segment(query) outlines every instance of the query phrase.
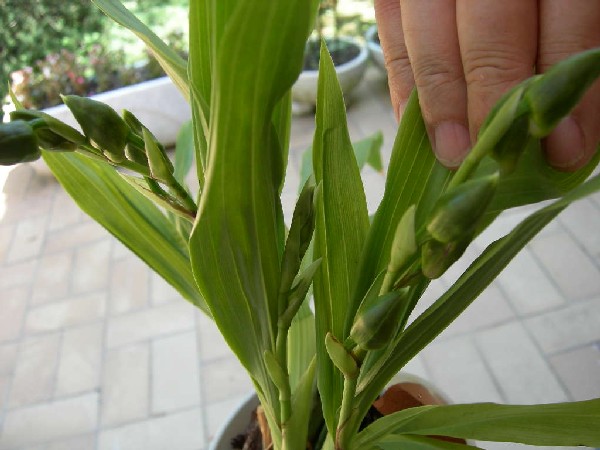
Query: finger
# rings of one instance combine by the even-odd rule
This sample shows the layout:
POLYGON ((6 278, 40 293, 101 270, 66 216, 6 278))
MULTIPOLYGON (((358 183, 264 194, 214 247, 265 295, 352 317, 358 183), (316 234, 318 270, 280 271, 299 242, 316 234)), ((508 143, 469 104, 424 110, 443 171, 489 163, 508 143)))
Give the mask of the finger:
POLYGON ((480 127, 492 107, 508 89, 534 74, 538 38, 537 29, 537 0, 457 0, 457 26, 463 65, 467 87, 469 125, 472 140, 476 137, 480 127))
POLYGON ((466 89, 460 56, 456 27, 455 0, 401 0, 402 21, 407 49, 419 95, 419 99, 423 115, 434 150, 439 161, 449 167, 455 167, 461 162, 470 147, 470 140, 467 128, 467 110, 466 89))
POLYGON ((414 81, 405 45, 401 20, 400 0, 375 0, 375 10, 379 36, 385 59, 386 68, 388 73, 388 80, 392 104, 397 120, 401 117, 407 100, 414 85, 414 81))
MULTIPOLYGON (((543 72, 556 63, 580 51, 600 46, 600 0, 543 0, 540 4, 540 35, 538 63, 538 71, 543 72)), ((545 142, 546 155, 550 164, 559 169, 566 170, 575 170, 585 165, 593 156, 600 138, 600 83, 596 82, 569 116, 563 120, 545 142)))

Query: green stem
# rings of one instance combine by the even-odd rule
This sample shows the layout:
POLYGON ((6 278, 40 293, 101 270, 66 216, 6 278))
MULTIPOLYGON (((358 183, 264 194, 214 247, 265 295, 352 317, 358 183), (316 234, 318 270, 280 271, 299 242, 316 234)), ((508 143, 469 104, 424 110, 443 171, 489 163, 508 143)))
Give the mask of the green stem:
POLYGON ((351 439, 354 432, 354 419, 352 421, 354 409, 353 407, 357 384, 357 378, 352 379, 348 378, 345 378, 340 416, 336 433, 336 441, 335 446, 336 450, 345 450, 349 448, 351 439))
POLYGON ((289 330, 289 326, 279 326, 276 341, 276 356, 278 361, 286 376, 286 386, 279 389, 280 415, 280 423, 282 435, 282 444, 283 448, 288 450, 294 447, 294 442, 289 440, 289 435, 286 430, 288 422, 291 416, 291 387, 289 381, 289 375, 287 365, 287 343, 289 330))
POLYGON ((169 187, 173 192, 173 193, 191 213, 195 216, 197 212, 197 207, 195 202, 189 194, 179 183, 174 177, 172 181, 169 185, 169 187))

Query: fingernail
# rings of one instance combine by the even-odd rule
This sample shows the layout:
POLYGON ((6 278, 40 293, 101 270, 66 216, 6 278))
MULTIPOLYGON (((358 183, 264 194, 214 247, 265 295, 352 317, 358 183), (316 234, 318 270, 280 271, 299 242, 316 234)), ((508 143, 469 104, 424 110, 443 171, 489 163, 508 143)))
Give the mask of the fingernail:
POLYGON ((433 148, 437 158, 444 166, 451 168, 455 168, 462 162, 470 147, 470 138, 469 133, 466 127, 458 123, 452 122, 442 122, 435 128, 433 148))
POLYGON ((582 131, 578 123, 574 120, 572 116, 568 116, 561 121, 550 135, 545 139, 545 145, 546 155, 549 163, 556 168, 561 169, 569 169, 577 167, 585 156, 585 149, 583 135, 582 131))
POLYGON ((396 119, 399 123, 407 106, 407 101, 404 101, 400 103, 396 111, 395 110, 396 119))

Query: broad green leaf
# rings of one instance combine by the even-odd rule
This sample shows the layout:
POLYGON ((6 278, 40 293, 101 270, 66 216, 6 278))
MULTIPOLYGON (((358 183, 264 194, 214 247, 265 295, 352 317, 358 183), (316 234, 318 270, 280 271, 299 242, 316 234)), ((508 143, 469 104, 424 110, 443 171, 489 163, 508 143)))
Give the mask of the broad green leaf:
POLYGON ((311 337, 315 336, 315 320, 307 301, 305 301, 295 317, 289 330, 287 350, 288 360, 288 371, 290 379, 290 387, 294 390, 315 355, 316 349, 315 340, 311 337))
POLYGON ((191 121, 185 123, 179 130, 176 141, 175 154, 174 175, 177 181, 183 186, 185 186, 185 179, 192 165, 194 157, 194 150, 193 129, 191 121))
POLYGON ((335 430, 335 416, 341 401, 343 382, 340 372, 333 366, 325 348, 325 337, 329 331, 341 340, 346 337, 344 326, 348 314, 352 314, 350 302, 354 289, 360 256, 369 226, 367 207, 360 174, 348 132, 344 101, 333 63, 324 44, 322 42, 316 118, 316 128, 313 146, 313 162, 315 178, 317 185, 317 212, 313 259, 324 258, 315 276, 313 290, 315 303, 317 351, 319 389, 323 402, 325 420, 330 431, 335 430))
POLYGON ((507 235, 490 245, 471 265, 446 293, 445 293, 407 328, 400 337, 389 358, 379 370, 370 372, 361 379, 358 390, 362 409, 368 408, 391 377, 423 348, 427 345, 473 302, 478 295, 489 285, 520 250, 547 224, 572 202, 591 194, 600 190, 600 175, 598 175, 577 187, 560 199, 529 216, 507 235))
POLYGON ((131 31, 143 41, 150 50, 166 73, 172 80, 186 99, 190 99, 188 81, 186 71, 186 62, 172 49, 165 43, 122 4, 120 0, 91 0, 95 5, 114 21, 131 31))
POLYGON ((44 152, 44 159, 65 190, 71 195, 80 208, 105 228, 144 261, 168 282, 179 291, 182 296, 210 315, 207 307, 195 284, 190 265, 188 250, 175 229, 155 205, 123 180, 112 167, 76 154, 44 152))
MULTIPOLYGON (((273 114, 273 125, 279 140, 279 144, 282 151, 281 161, 282 162, 281 171, 282 175, 286 173, 288 158, 290 140, 292 113, 292 106, 291 89, 280 101, 276 107, 273 114)), ((282 191, 284 183, 284 179, 283 176, 279 188, 279 194, 282 191)))
POLYGON ((378 441, 390 433, 414 435, 436 435, 479 440, 483 441, 510 442, 533 445, 574 446, 590 446, 595 447, 600 445, 600 399, 578 402, 535 405, 502 405, 491 403, 457 405, 427 406, 407 409, 386 416, 374 422, 357 436, 353 449, 366 450, 377 446, 378 441))
MULTIPOLYGON (((362 170, 365 165, 369 165, 375 170, 379 172, 383 172, 383 166, 381 154, 381 148, 383 144, 383 134, 379 131, 374 134, 363 139, 353 143, 353 148, 359 169, 362 170)), ((300 173, 300 189, 313 172, 312 151, 312 146, 303 152, 300 173)))
MULTIPOLYGON (((278 394, 265 371, 262 358, 265 350, 274 350, 277 315, 277 301, 280 275, 279 218, 282 214, 278 194, 281 172, 281 149, 272 121, 274 108, 289 89, 301 70, 305 36, 309 21, 310 6, 303 0, 280 2, 258 0, 253 2, 239 2, 228 20, 213 60, 210 132, 205 184, 200 200, 199 213, 189 242, 194 274, 215 321, 227 342, 261 389, 266 409, 276 407, 278 394)), ((214 2, 217 18, 223 13, 220 2, 214 2)), ((272 417, 279 417, 278 411, 267 411, 272 417)))
POLYGON ((395 450, 399 449, 406 450, 468 450, 477 449, 481 447, 472 446, 463 444, 453 443, 432 438, 420 436, 400 435, 389 435, 377 442, 377 447, 383 450, 395 450))

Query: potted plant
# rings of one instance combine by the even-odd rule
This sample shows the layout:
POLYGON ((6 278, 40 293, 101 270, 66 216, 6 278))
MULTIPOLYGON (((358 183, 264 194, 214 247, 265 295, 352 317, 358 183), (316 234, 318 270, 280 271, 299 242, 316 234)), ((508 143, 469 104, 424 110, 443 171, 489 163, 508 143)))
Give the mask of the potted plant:
POLYGON ((337 9, 338 0, 320 0, 315 30, 315 36, 307 41, 303 69, 295 83, 292 89, 292 97, 300 110, 302 105, 307 110, 312 111, 316 103, 318 86, 318 73, 321 41, 325 40, 332 58, 341 87, 347 102, 351 101, 351 93, 363 78, 367 66, 368 52, 364 45, 350 36, 341 36, 339 32, 339 19, 337 9), (326 36, 325 27, 325 19, 329 14, 333 30, 332 36, 326 36))
POLYGON ((600 48, 585 52, 514 88, 493 109, 471 153, 455 173, 443 168, 433 157, 415 94, 403 116, 391 158, 385 193, 375 216, 369 219, 359 170, 347 130, 343 97, 330 56, 322 45, 315 135, 312 150, 313 174, 303 186, 288 230, 284 222, 279 195, 285 169, 291 113, 291 86, 301 71, 304 47, 318 4, 304 1, 190 2, 190 58, 188 64, 144 27, 116 0, 94 0, 95 5, 143 38, 192 106, 198 185, 186 187, 183 180, 190 154, 178 153, 173 164, 152 132, 127 111, 122 118, 110 107, 90 99, 67 95, 65 102, 81 125, 82 132, 38 111, 20 109, 12 114, 12 122, 0 125, 0 163, 11 164, 43 157, 58 179, 83 210, 94 218, 213 320, 251 378, 261 405, 257 415, 262 438, 274 449, 330 449, 461 448, 466 444, 442 442, 429 436, 548 445, 600 445, 600 400, 542 405, 469 404, 416 406, 363 422, 382 390, 404 365, 465 310, 527 242, 570 203, 600 189, 600 176, 585 181, 600 159, 571 175, 554 171, 544 163, 539 144, 600 74, 600 48), (464 251, 474 237, 504 209, 554 198, 504 237, 490 245, 440 298, 411 324, 406 323, 430 280, 440 276, 464 251), (313 310, 306 300, 312 289, 313 310))

